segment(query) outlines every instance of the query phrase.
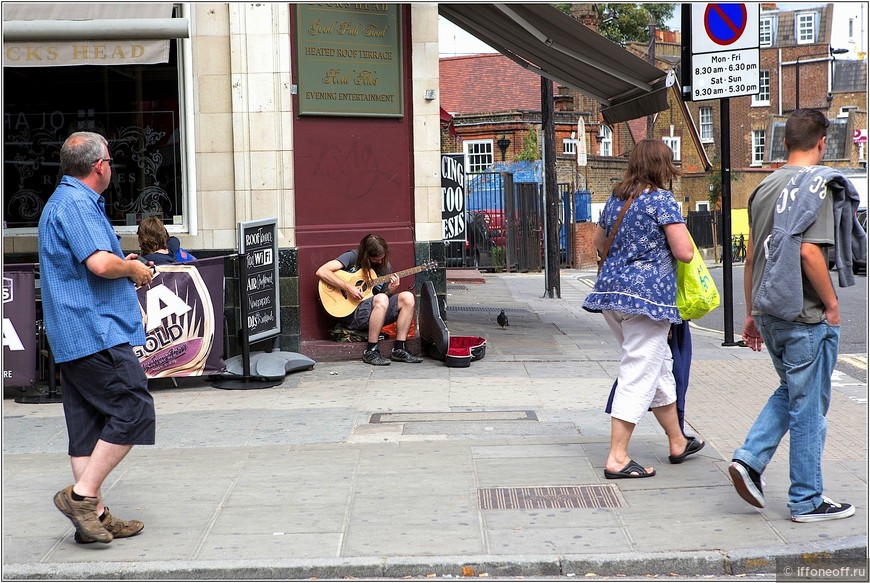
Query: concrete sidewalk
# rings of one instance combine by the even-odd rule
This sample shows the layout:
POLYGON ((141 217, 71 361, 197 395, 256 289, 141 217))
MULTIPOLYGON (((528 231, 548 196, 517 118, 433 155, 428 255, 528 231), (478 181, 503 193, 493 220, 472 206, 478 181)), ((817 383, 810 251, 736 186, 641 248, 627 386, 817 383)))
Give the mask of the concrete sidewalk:
MULTIPOLYGON (((472 575, 542 577, 598 575, 712 577, 775 572, 777 559, 805 563, 821 557, 843 560, 867 556, 867 404, 834 387, 824 460, 826 495, 856 504, 856 517, 813 524, 792 524, 787 507, 788 439, 765 474, 767 507, 757 511, 735 495, 726 467, 777 381, 767 354, 721 345, 721 336, 693 330, 694 359, 686 409, 687 430, 706 440, 706 448, 680 465, 669 465, 666 438, 649 413, 637 427, 629 452, 640 464, 656 466, 657 476, 642 480, 604 480, 603 467, 609 445, 610 418, 602 410, 618 366, 618 350, 601 316, 581 310, 595 273, 563 269, 560 300, 544 298, 543 274, 486 274, 478 284, 454 275, 448 285, 448 328, 453 335, 478 335, 487 338, 486 357, 461 370, 427 358, 422 364, 372 367, 359 362, 318 363, 312 371, 290 374, 279 388, 227 392, 195 380, 153 383, 158 419, 157 446, 135 448, 105 484, 104 495, 114 515, 146 522, 141 535, 107 544, 76 545, 70 523, 52 506, 52 495, 71 481, 61 405, 19 405, 7 394, 3 411, 3 579, 198 579, 417 578, 472 575), (510 324, 503 330, 494 321, 503 308, 510 324)), ((849 387, 859 381, 840 375, 837 386, 849 387)))

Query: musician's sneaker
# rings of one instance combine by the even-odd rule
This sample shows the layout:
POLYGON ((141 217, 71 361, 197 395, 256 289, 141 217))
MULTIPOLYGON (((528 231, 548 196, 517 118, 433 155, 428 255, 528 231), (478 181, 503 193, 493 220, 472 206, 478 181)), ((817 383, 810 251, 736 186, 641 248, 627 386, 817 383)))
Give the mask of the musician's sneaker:
POLYGON ((392 349, 390 359, 394 361, 409 363, 420 363, 423 359, 420 357, 413 355, 404 349, 396 349, 392 349))
POLYGON ((363 354, 363 362, 373 365, 377 366, 381 366, 390 365, 390 361, 382 355, 377 348, 370 350, 365 350, 363 354))

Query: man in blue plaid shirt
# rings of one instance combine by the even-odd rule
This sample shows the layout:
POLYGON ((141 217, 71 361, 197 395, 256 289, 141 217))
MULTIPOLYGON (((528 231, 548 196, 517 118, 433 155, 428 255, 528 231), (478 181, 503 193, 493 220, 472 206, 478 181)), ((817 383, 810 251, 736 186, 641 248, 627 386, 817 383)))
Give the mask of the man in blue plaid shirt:
POLYGON ((113 166, 106 138, 91 132, 75 132, 64 142, 60 155, 62 179, 46 205, 40 219, 38 233, 41 292, 45 326, 55 361, 62 363, 63 403, 69 438, 69 452, 75 483, 55 494, 55 506, 76 525, 75 541, 80 543, 103 542, 138 534, 145 526, 140 520, 119 520, 104 506, 100 490, 104 481, 134 445, 154 444, 156 423, 153 399, 148 391, 147 378, 131 347, 144 344, 145 336, 135 287, 151 282, 153 272, 133 254, 124 257, 119 240, 105 214, 105 201, 101 194, 110 184, 113 166))

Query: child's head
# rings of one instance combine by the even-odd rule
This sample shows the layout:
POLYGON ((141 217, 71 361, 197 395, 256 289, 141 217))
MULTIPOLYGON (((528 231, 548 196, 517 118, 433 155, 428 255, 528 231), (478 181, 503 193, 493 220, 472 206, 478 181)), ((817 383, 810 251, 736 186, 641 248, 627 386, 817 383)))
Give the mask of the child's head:
POLYGON ((156 217, 147 217, 140 222, 137 233, 139 244, 143 255, 147 255, 155 252, 161 249, 165 249, 168 243, 169 235, 164 225, 160 219, 156 217))

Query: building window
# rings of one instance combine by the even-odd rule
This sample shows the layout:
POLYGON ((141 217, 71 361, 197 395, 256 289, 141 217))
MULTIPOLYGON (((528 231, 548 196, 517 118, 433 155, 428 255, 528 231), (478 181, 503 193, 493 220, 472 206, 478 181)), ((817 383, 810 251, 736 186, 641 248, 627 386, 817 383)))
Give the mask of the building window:
POLYGON ((663 137, 662 139, 666 145, 670 147, 673 152, 673 161, 681 161, 681 154, 680 137, 663 137))
POLYGON ((563 155, 576 156, 577 150, 577 139, 563 139, 563 155))
POLYGON ((787 151, 785 150, 784 141, 785 121, 774 121, 771 126, 771 143, 770 162, 785 162, 787 155, 787 151))
POLYGON ((35 229, 45 204, 58 182, 60 146, 73 131, 93 131, 106 137, 112 162, 112 180, 104 194, 108 218, 114 227, 132 227, 120 231, 131 232, 143 216, 158 215, 168 224, 184 224, 186 211, 183 179, 180 105, 181 85, 176 41, 171 40, 168 62, 156 64, 134 64, 18 67, 4 66, 4 166, 3 179, 4 199, 3 220, 7 228, 35 229))
POLYGON ((796 36, 797 44, 809 44, 814 43, 816 39, 815 28, 815 13, 811 12, 807 13, 798 13, 796 19, 796 36))
POLYGON ((700 137, 703 142, 713 142, 713 116, 712 107, 706 106, 700 108, 699 112, 700 122, 700 137))
POLYGON ((760 166, 763 162, 765 146, 765 130, 752 130, 752 166, 760 166))
POLYGON ((702 201, 704 202, 698 201, 700 202, 696 202, 696 208, 695 210, 699 212, 709 212, 709 202, 707 201, 702 201))
POLYGON ((769 47, 773 45, 773 17, 761 17, 759 25, 759 43, 761 47, 769 47))
POLYGON ((486 172, 492 165, 494 160, 493 155, 493 140, 470 140, 463 143, 466 162, 466 173, 479 173, 486 172))
POLYGON ((752 96, 752 106, 768 106, 770 103, 770 74, 768 70, 759 70, 759 92, 752 96))
POLYGON ((599 136, 600 138, 599 151, 599 155, 608 157, 612 156, 612 129, 605 125, 601 125, 599 136))

